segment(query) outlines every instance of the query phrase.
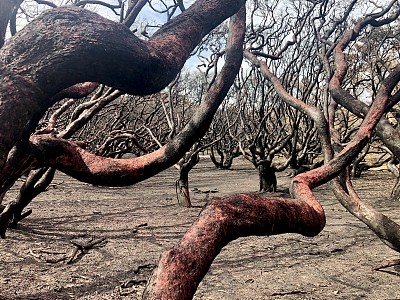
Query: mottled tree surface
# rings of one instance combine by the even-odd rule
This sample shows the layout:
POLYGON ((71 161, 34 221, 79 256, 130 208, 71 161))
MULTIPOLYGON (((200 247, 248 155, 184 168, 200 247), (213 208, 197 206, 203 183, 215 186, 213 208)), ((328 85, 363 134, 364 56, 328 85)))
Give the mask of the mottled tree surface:
MULTIPOLYGON (((246 1, 210 0, 198 0, 186 10, 156 31, 148 40, 141 40, 122 24, 112 22, 93 13, 76 7, 64 7, 47 11, 35 19, 3 46, 0 51, 0 119, 2 123, 0 130, 0 201, 11 186, 22 174, 39 167, 54 167, 82 181, 98 185, 115 186, 131 185, 153 176, 178 161, 197 140, 204 135, 218 107, 225 97, 239 71, 242 59, 246 21, 243 6, 246 1), (224 66, 209 88, 197 111, 181 132, 158 150, 137 158, 119 160, 96 156, 83 149, 81 142, 73 142, 51 135, 30 136, 44 112, 62 97, 69 95, 73 97, 86 94, 102 83, 132 94, 145 95, 160 91, 175 78, 194 49, 207 34, 222 22, 231 16, 224 66)), ((245 56, 283 101, 306 115, 315 123, 321 142, 321 154, 325 165, 294 177, 289 188, 291 196, 277 197, 265 197, 246 194, 216 198, 210 201, 180 241, 170 250, 164 253, 144 293, 144 299, 191 299, 215 258, 226 245, 240 237, 255 235, 274 235, 294 232, 310 237, 319 234, 326 224, 325 214, 318 197, 312 190, 332 180, 333 191, 342 205, 374 231, 392 249, 400 252, 400 226, 360 198, 345 170, 369 141, 380 119, 399 97, 400 65, 395 65, 381 78, 371 97, 372 103, 359 128, 346 145, 337 145, 333 124, 335 103, 354 100, 345 86, 349 69, 347 51, 367 27, 381 27, 395 21, 400 15, 399 4, 393 1, 373 14, 366 14, 355 21, 348 19, 356 0, 343 9, 344 18, 332 23, 332 30, 312 27, 320 48, 321 69, 325 72, 324 82, 325 102, 311 105, 289 92, 281 78, 270 69, 269 59, 280 59, 276 56, 258 51, 268 44, 245 49, 245 56), (343 31, 339 28, 345 20, 349 24, 343 31), (320 35, 321 31, 327 32, 327 38, 320 35), (340 174, 342 181, 335 180, 340 174)), ((15 203, 10 203, 0 214, 0 235, 4 238, 4 232, 10 222, 15 203)), ((36 259, 54 263, 60 260, 44 258, 44 254, 58 254, 47 250, 36 252, 30 249, 29 253, 36 259)), ((1 4, 1 17, 7 21, 14 4, 7 0, 1 4)), ((314 9, 319 15, 309 20, 322 19, 326 7, 317 8, 320 3, 312 2, 309 13, 314 9)), ((306 12, 306 17, 296 16, 299 25, 310 16, 306 12)), ((4 37, 4 21, 0 25, 1 45, 4 37)), ((86 248, 80 245, 81 258, 87 254, 86 248)), ((296 42, 287 42, 282 51, 296 42)), ((295 27, 293 35, 295 40, 299 33, 295 27)), ((70 257, 67 262, 74 262, 74 257, 70 257)))
POLYGON ((66 7, 47 11, 30 23, 0 50, 0 97, 1 101, 0 118, 3 122, 0 137, 2 142, 0 148, 0 167, 3 167, 8 153, 18 139, 25 143, 28 135, 33 131, 39 119, 47 109, 57 99, 56 95, 72 85, 87 81, 104 83, 129 93, 140 95, 158 92, 174 79, 193 50, 205 35, 219 24, 239 10, 245 1, 236 1, 227 5, 228 1, 197 1, 195 5, 165 25, 146 42, 139 39, 124 25, 109 21, 92 12, 74 7, 66 7))
MULTIPOLYGON (((199 189, 191 192, 193 209, 179 208, 176 201, 175 190, 176 170, 170 169, 148 180, 131 187, 117 188, 100 188, 81 183, 66 176, 57 175, 49 190, 38 197, 29 207, 33 209, 33 214, 21 222, 19 229, 8 231, 7 239, 0 242, 0 252, 2 297, 9 299, 66 299, 71 297, 78 299, 140 299, 145 283, 131 283, 121 287, 130 280, 141 280, 149 278, 152 268, 142 268, 135 274, 136 268, 149 264, 156 265, 162 252, 166 251, 179 241, 188 227, 195 221, 207 198, 220 197, 233 193, 258 191, 258 176, 251 164, 239 158, 234 160, 233 169, 228 171, 213 168, 211 161, 202 159, 191 174, 191 189, 199 189), (106 245, 91 250, 79 260, 71 264, 45 262, 44 259, 56 259, 73 249, 70 239, 88 239, 107 237, 106 245), (216 188, 217 193, 202 193, 216 188), (41 258, 34 257, 30 252, 40 254, 41 258)), ((386 259, 398 258, 398 254, 387 247, 362 223, 344 210, 326 185, 316 189, 316 195, 324 205, 328 221, 326 227, 318 236, 311 238, 295 234, 286 234, 267 237, 255 236, 237 239, 222 249, 195 294, 195 299, 278 299, 311 298, 319 300, 334 299, 353 299, 357 297, 370 300, 400 298, 397 271, 392 267, 383 272, 371 271, 372 267, 386 259)), ((355 184, 364 200, 384 210, 397 221, 400 212, 398 204, 388 199, 393 182, 391 175, 385 172, 368 172, 360 179, 356 180, 355 184), (382 189, 370 185, 371 181, 377 182, 382 189)), ((278 172, 278 195, 285 198, 290 179, 278 172)))

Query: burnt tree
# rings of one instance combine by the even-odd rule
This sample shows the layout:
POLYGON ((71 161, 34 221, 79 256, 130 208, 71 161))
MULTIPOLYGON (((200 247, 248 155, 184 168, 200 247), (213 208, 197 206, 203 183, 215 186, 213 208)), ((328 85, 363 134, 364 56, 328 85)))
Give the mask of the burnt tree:
MULTIPOLYGON (((64 7, 46 11, 8 41, 0 50, 0 118, 3 122, 0 131, 1 195, 7 191, 17 178, 28 171, 40 167, 54 167, 80 180, 96 184, 120 186, 132 184, 147 178, 176 163, 207 130, 218 107, 222 102, 240 69, 246 25, 244 7, 245 1, 209 0, 197 0, 187 8, 177 4, 182 12, 145 40, 134 35, 126 25, 112 22, 79 7, 64 7), (79 142, 73 142, 50 134, 32 135, 43 115, 51 105, 70 95, 86 95, 89 88, 85 82, 96 82, 109 85, 125 93, 143 95, 158 92, 174 80, 185 62, 204 36, 223 21, 235 14, 230 25, 230 34, 225 52, 225 64, 207 91, 207 95, 183 130, 159 149, 137 158, 127 159, 104 158, 86 151, 79 142)), ((271 198, 244 194, 223 199, 214 199, 203 211, 199 219, 176 246, 164 254, 146 290, 144 297, 154 299, 190 299, 216 255, 230 241, 241 236, 281 234, 287 232, 295 232, 308 236, 317 235, 325 226, 325 213, 311 189, 330 181, 339 200, 348 210, 368 225, 382 240, 396 251, 400 250, 400 226, 361 200, 353 188, 345 170, 369 141, 379 120, 399 97, 400 66, 395 65, 382 77, 362 123, 350 142, 335 154, 332 147, 341 141, 335 140, 333 125, 335 102, 359 100, 344 87, 348 69, 347 51, 369 27, 383 27, 396 21, 400 13, 398 1, 393 1, 384 6, 372 6, 364 16, 350 17, 358 14, 355 0, 336 10, 330 1, 316 2, 291 1, 284 9, 275 1, 262 2, 263 14, 286 23, 290 27, 267 23, 246 42, 245 57, 268 81, 278 99, 307 115, 317 126, 325 165, 294 177, 291 187, 293 199, 271 198), (310 69, 295 63, 291 64, 291 59, 300 57, 305 53, 314 55, 303 58, 306 63, 316 62, 315 75, 305 89, 292 89, 280 71, 295 68, 294 74, 310 69), (311 102, 302 101, 302 98, 323 100, 311 102), (336 179, 341 173, 343 178, 340 183, 336 179), (285 68, 275 67, 283 61, 285 68), (290 35, 291 39, 281 40, 290 35)), ((1 233, 12 219, 15 202, 5 206, 0 216, 1 233)), ((14 6, 10 5, 0 12, 10 19, 14 6)), ((297 76, 295 82, 299 82, 308 76, 297 76)))

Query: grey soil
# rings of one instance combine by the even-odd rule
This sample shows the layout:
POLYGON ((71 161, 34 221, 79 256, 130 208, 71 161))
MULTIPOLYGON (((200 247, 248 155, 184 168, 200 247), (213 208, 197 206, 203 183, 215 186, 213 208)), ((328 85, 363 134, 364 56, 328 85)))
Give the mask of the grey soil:
MULTIPOLYGON (((0 240, 0 299, 139 299, 143 290, 145 283, 161 253, 172 246, 183 234, 193 221, 209 198, 242 192, 253 192, 257 190, 258 180, 257 172, 248 163, 236 158, 232 171, 216 170, 208 159, 202 159, 200 163, 190 174, 193 209, 178 208, 175 193, 176 170, 170 169, 151 179, 128 188, 114 188, 96 187, 76 181, 59 173, 52 185, 29 206, 34 213, 22 222, 18 229, 8 231, 6 240, 0 240), (70 263, 66 263, 76 248, 71 242, 86 244, 101 239, 107 239, 83 253, 78 251, 70 263)), ((400 299, 400 270, 393 267, 374 272, 371 268, 387 259, 399 258, 398 254, 387 247, 361 222, 347 212, 337 202, 326 185, 315 190, 326 211, 328 224, 321 234, 313 239, 294 234, 266 237, 249 237, 236 240, 223 249, 199 287, 195 299, 384 299, 400 299)), ((387 200, 395 179, 386 171, 370 171, 354 182, 363 199, 374 205, 400 223, 400 203, 387 200)), ((285 195, 290 181, 285 172, 278 177, 278 195, 285 195)), ((11 198, 18 191, 16 186, 7 197, 11 198)))

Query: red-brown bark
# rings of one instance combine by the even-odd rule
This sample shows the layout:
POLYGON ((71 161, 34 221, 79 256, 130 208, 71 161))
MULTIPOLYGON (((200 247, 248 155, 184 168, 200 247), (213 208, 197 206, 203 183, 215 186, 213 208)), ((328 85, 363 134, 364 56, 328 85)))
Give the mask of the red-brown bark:
POLYGON ((126 26, 107 20, 92 12, 75 7, 65 7, 47 11, 25 27, 0 50, 0 118, 3 122, 0 132, 0 167, 3 167, 8 153, 17 140, 26 140, 45 111, 58 97, 51 98, 61 91, 81 82, 98 82, 107 84, 133 94, 147 94, 157 92, 166 86, 177 74, 194 48, 208 32, 237 11, 245 1, 212 0, 212 1, 198 0, 195 4, 164 26, 147 42, 141 40, 131 33, 126 26))
POLYGON ((79 83, 65 89, 61 91, 54 96, 52 98, 51 102, 57 102, 65 98, 70 98, 79 99, 87 96, 92 93, 95 89, 99 87, 99 84, 95 82, 86 82, 84 83, 79 83))
POLYGON ((325 213, 310 188, 322 183, 331 175, 328 170, 315 170, 312 175, 302 174, 297 176, 292 186, 292 194, 297 200, 277 198, 264 198, 260 196, 242 194, 221 199, 215 199, 210 202, 180 242, 163 255, 144 293, 144 299, 191 299, 195 292, 198 285, 208 270, 215 257, 226 244, 240 236, 281 234, 287 232, 296 232, 308 236, 313 236, 319 233, 325 226, 325 213))
POLYGON ((345 183, 345 188, 343 188, 342 183, 335 179, 332 183, 332 189, 340 203, 352 214, 362 221, 388 246, 395 251, 400 252, 400 225, 395 222, 384 214, 379 211, 369 204, 362 201, 354 189, 350 180, 349 174, 347 171, 345 183))
POLYGON ((54 167, 82 181, 99 185, 115 186, 130 185, 146 179, 175 164, 207 130, 217 109, 225 97, 236 76, 242 62, 242 48, 244 36, 244 24, 236 22, 231 26, 227 46, 225 63, 216 80, 207 92, 205 98, 185 128, 166 145, 152 153, 137 158, 127 159, 115 159, 96 156, 86 151, 73 142, 56 138, 49 135, 31 136, 31 149, 38 166, 49 166, 54 167))
POLYGON ((321 231, 325 224, 325 217, 322 209, 317 202, 312 206, 301 200, 290 200, 279 198, 264 198, 257 195, 241 194, 221 199, 213 199, 201 213, 198 219, 186 233, 179 243, 162 255, 158 266, 150 280, 143 296, 144 299, 192 299, 198 285, 207 272, 212 262, 224 246, 233 240, 243 236, 257 235, 266 236, 287 233, 299 233, 306 236, 315 236, 321 231))

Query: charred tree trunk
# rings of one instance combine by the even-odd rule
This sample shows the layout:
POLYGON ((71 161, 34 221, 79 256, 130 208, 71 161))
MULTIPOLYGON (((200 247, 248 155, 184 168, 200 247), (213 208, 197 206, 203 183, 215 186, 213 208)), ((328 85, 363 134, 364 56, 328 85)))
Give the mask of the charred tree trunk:
POLYGON ((399 201, 400 199, 400 177, 397 177, 396 183, 395 184, 391 192, 391 199, 397 201, 399 201))
POLYGON ((13 219, 10 225, 11 228, 16 228, 19 221, 20 221, 31 213, 29 212, 22 214, 23 210, 36 196, 45 191, 52 181, 54 177, 56 169, 52 168, 42 168, 34 171, 31 171, 27 178, 26 182, 22 185, 17 199, 15 203, 15 207, 13 219))
POLYGON ((189 185, 188 172, 184 172, 180 171, 180 176, 176 183, 177 185, 177 195, 178 203, 180 206, 189 208, 192 207, 191 201, 190 198, 189 185))
POLYGON ((224 152, 220 150, 213 146, 211 146, 210 151, 210 158, 213 164, 218 168, 223 169, 224 167, 224 163, 225 157, 224 152), (215 154, 215 150, 216 151, 219 157, 218 161, 217 158, 215 154))
POLYGON ((189 173, 198 162, 199 162, 200 158, 198 153, 192 153, 189 158, 183 158, 182 161, 187 160, 186 162, 182 162, 180 169, 180 176, 178 180, 177 181, 177 196, 179 205, 185 207, 192 207, 189 190, 189 173))
POLYGON ((390 172, 393 173, 394 176, 396 176, 396 183, 391 192, 391 199, 396 201, 400 200, 400 172, 398 167, 397 166, 398 162, 397 158, 393 156, 391 160, 387 163, 387 166, 390 172))
POLYGON ((238 156, 233 155, 229 155, 224 161, 222 166, 221 169, 226 169, 224 170, 230 169, 233 163, 233 159, 238 156))
POLYGON ((240 152, 237 148, 231 153, 225 152, 221 150, 217 149, 214 148, 216 147, 211 146, 210 153, 210 158, 213 163, 217 168, 222 169, 230 169, 232 165, 234 158, 240 156, 240 152), (218 161, 215 154, 215 150, 217 153, 219 157, 218 161))
POLYGON ((259 166, 258 165, 259 177, 259 191, 262 192, 272 192, 272 193, 276 192, 277 188, 277 183, 276 170, 270 163, 268 164, 263 164, 259 166))

